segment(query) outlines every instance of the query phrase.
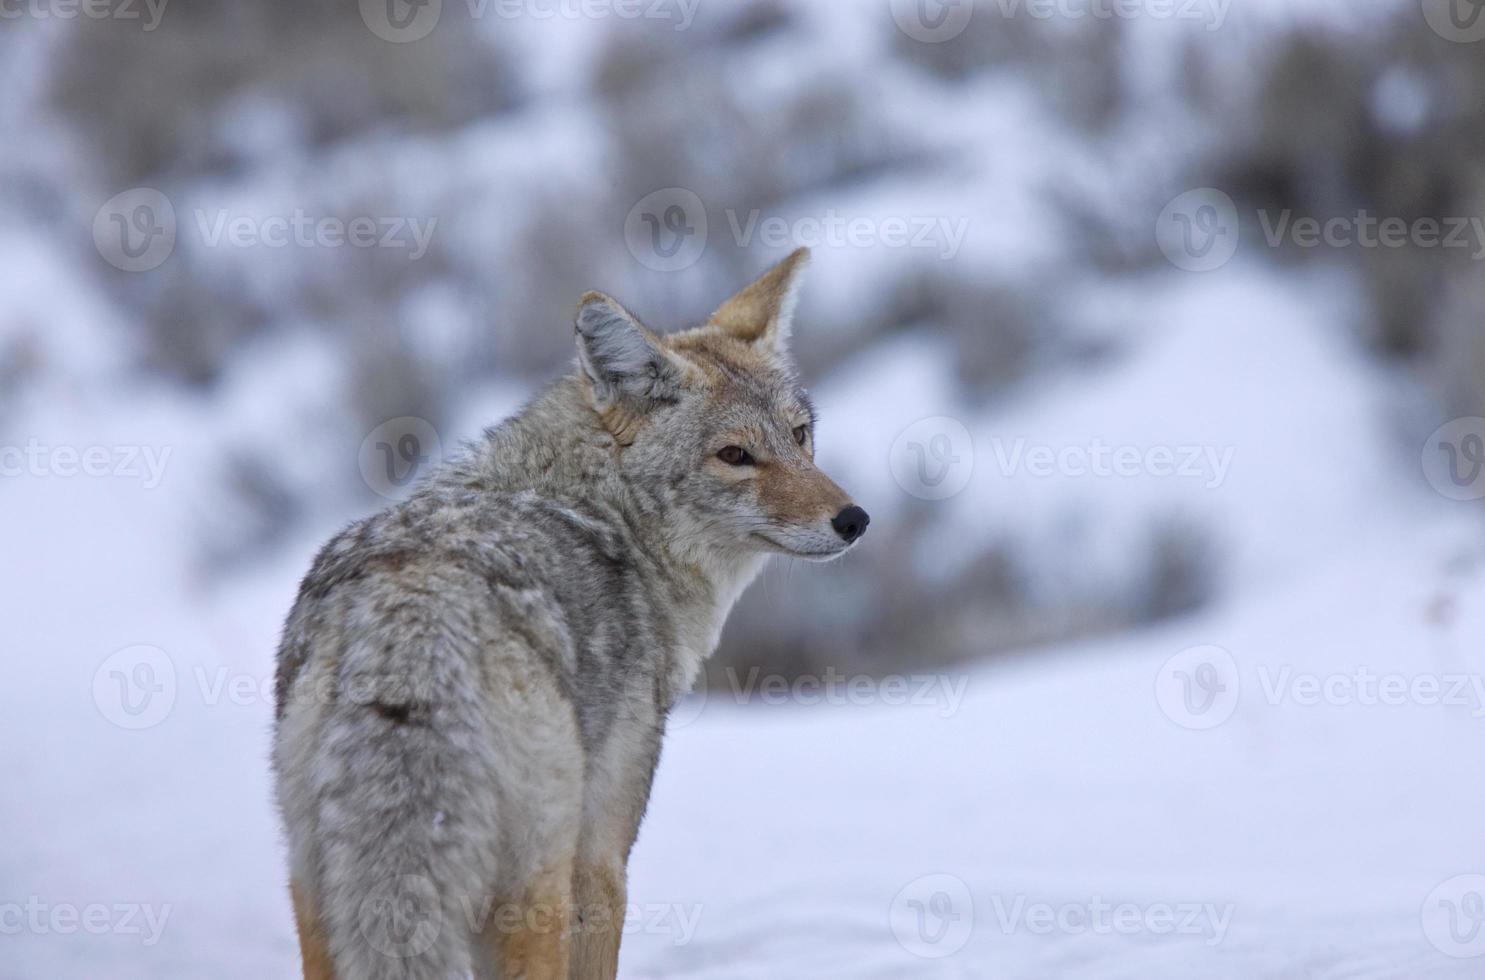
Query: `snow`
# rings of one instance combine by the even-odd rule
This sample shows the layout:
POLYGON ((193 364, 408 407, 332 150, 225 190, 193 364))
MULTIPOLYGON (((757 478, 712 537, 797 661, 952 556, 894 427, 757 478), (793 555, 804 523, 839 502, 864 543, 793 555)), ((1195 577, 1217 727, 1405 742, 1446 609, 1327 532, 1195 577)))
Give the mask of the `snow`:
MULTIPOLYGON (((1458 703, 1306 703, 1297 675, 1355 680, 1361 667, 1379 675, 1480 678, 1478 637, 1485 628, 1485 562, 1478 513, 1368 472, 1381 464, 1380 434, 1367 426, 1358 382, 1371 368, 1338 355, 1322 330, 1292 343, 1274 381, 1281 391, 1299 375, 1320 379, 1293 397, 1337 446, 1299 473, 1298 433, 1247 400, 1240 344, 1221 331, 1169 331, 1058 416, 1071 433, 1103 402, 1126 434, 1207 437, 1212 419, 1172 420, 1128 393, 1220 360, 1232 370, 1185 378, 1254 428, 1229 434, 1247 454, 1276 453, 1240 490, 1256 523, 1235 525, 1256 552, 1293 537, 1284 577, 1251 576, 1225 601, 1186 621, 885 686, 842 682, 781 700, 746 679, 680 708, 630 870, 635 922, 622 954, 624 976, 1472 976, 1479 962, 1448 957, 1430 942, 1421 918, 1435 885, 1485 867, 1485 845, 1476 828, 1485 790, 1466 768, 1485 749, 1484 704, 1469 686, 1458 703), (1208 731, 1184 727, 1155 692, 1171 656, 1210 644, 1231 653, 1240 692, 1232 716, 1208 731), (1259 486, 1283 478, 1302 506, 1282 507, 1259 486), (918 934, 919 915, 946 938, 934 946, 918 934), (1328 459, 1349 478, 1324 480, 1328 459)), ((7 971, 22 976, 250 977, 291 975, 296 954, 266 767, 275 633, 315 545, 336 523, 323 517, 270 560, 209 589, 181 555, 204 448, 188 436, 191 404, 141 400, 123 417, 88 408, 37 414, 28 427, 46 445, 114 444, 109 433, 156 431, 176 451, 158 487, 124 475, 94 480, 53 476, 2 484, 5 539, 27 575, 2 601, 13 673, 0 698, 15 749, 1 762, 8 909, 107 906, 115 929, 93 936, 66 915, 5 938, 7 971), (174 671, 175 700, 156 724, 134 731, 111 694, 113 653, 140 643, 164 652, 155 679, 174 671), (126 925, 114 907, 146 904, 126 925)), ((831 437, 848 443, 860 426, 842 395, 831 437)), ((1287 325, 1256 315, 1249 330, 1279 344, 1287 325)), ((492 390, 491 411, 514 408, 519 392, 492 390)), ((1035 397, 1019 404, 1023 420, 1051 418, 1035 397)))
POLYGON ((1408 554, 1396 546, 1358 549, 1292 587, 1162 629, 968 672, 967 700, 948 718, 934 706, 744 707, 716 705, 673 735, 632 867, 635 894, 705 905, 696 941, 677 948, 667 935, 638 934, 625 953, 633 976, 767 976, 764 965, 812 976, 1475 976, 1479 965, 1442 956, 1421 934, 1420 910, 1435 884, 1485 863, 1475 819, 1485 793, 1456 768, 1480 748, 1482 702, 1455 706, 1269 703, 1263 669, 1347 675, 1361 662, 1382 674, 1479 671, 1465 639, 1485 624, 1479 553, 1459 576, 1441 576, 1438 562, 1478 528, 1474 521, 1440 525, 1408 554), (1187 647, 1221 643, 1240 665, 1241 701, 1228 721, 1209 731, 1187 730, 1162 712, 1154 688, 1164 660, 1187 647), (964 883, 973 899, 973 934, 960 952, 923 960, 896 940, 888 921, 895 894, 921 876, 948 873, 964 883), (1218 943, 1218 916, 1203 917, 1199 935, 1037 933, 1009 916, 1018 899, 1059 909, 1130 903, 1144 911, 1194 904, 1232 911, 1218 943), (1448 627, 1424 626, 1425 609, 1437 589, 1460 597, 1459 618, 1448 627))
MULTIPOLYGON (((1357 348, 1361 284, 1334 269, 1281 272, 1251 249, 1208 276, 1135 274, 1114 283, 1085 274, 1053 192, 1083 201, 1149 249, 1149 195, 1184 172, 1205 141, 1171 82, 1182 32, 1144 20, 1126 60, 1152 98, 1182 115, 1137 114, 1102 143, 1053 119, 1026 78, 990 72, 953 87, 887 53, 897 40, 883 3, 798 9, 827 44, 765 39, 729 70, 761 79, 747 107, 763 113, 796 73, 853 78, 881 101, 879 123, 921 162, 827 186, 783 182, 765 217, 963 217, 968 223, 955 273, 992 284, 1064 277, 1046 332, 1078 331, 1100 357, 1061 357, 983 401, 956 380, 955 342, 932 323, 913 324, 812 375, 822 464, 873 513, 874 540, 913 527, 901 556, 925 582, 947 582, 995 543, 1014 546, 1017 573, 1064 596, 1080 578, 1123 583, 1149 552, 1151 523, 1176 516, 1216 546, 1206 560, 1223 584, 1212 603, 1180 621, 895 679, 830 676, 781 694, 769 679, 744 677, 678 707, 629 874, 634 917, 620 964, 625 977, 1467 977, 1481 973, 1485 942, 1469 943, 1469 890, 1484 892, 1485 848, 1478 826, 1485 786, 1470 766, 1485 748, 1485 564, 1479 508, 1433 495, 1418 474, 1418 440, 1399 435, 1423 394, 1357 348), (962 488, 940 501, 918 497, 893 471, 894 445, 925 418, 960 424, 974 456, 962 488), (1145 462, 1131 476, 1036 472, 1026 452, 1092 449, 1134 448, 1145 462), (1199 450, 1193 478, 1154 473, 1149 452, 1199 450), (1185 677, 1217 679, 1212 712, 1193 715, 1181 696, 1185 677), (1379 703, 1383 684, 1407 690, 1400 703, 1379 703), (1449 909, 1467 914, 1451 938, 1449 909)), ((0 335, 43 365, 4 396, 0 465, 34 446, 41 472, 0 474, 0 535, 11 561, 0 603, 10 675, 0 694, 10 750, 1 756, 0 976, 252 978, 295 975, 297 952, 267 768, 276 634, 318 543, 378 502, 358 480, 349 359, 297 300, 317 272, 297 251, 211 249, 200 240, 194 210, 445 215, 437 240, 451 265, 522 268, 514 229, 548 219, 552 199, 617 240, 621 220, 601 209, 611 135, 585 90, 605 38, 598 24, 491 19, 527 63, 528 105, 448 134, 374 136, 303 157, 292 119, 249 101, 231 115, 263 162, 241 176, 200 178, 174 189, 190 273, 263 304, 276 326, 237 348, 214 389, 189 391, 138 370, 144 326, 100 285, 86 230, 97 201, 74 201, 70 236, 0 215, 0 254, 18 287, 0 290, 0 335), (238 552, 255 503, 224 490, 223 468, 246 457, 307 505, 247 563, 208 569, 209 552, 238 552), (102 452, 107 476, 64 475, 66 453, 102 452)), ((800 316, 841 332, 881 320, 885 284, 945 269, 937 249, 818 248, 800 316)), ((396 312, 410 348, 453 376, 490 323, 453 277, 407 292, 396 312)), ((454 391, 439 433, 445 451, 521 406, 537 379, 512 373, 482 377, 454 391)), ((40 95, 0 108, 26 139, 13 166, 77 174, 86 158, 39 110, 40 95)), ((1285 3, 1269 0, 1231 13, 1244 27, 1299 19, 1359 33, 1408 4, 1285 3)), ((26 95, 42 92, 43 49, 18 45, 0 75, 26 95)), ((1259 30, 1220 45, 1247 85, 1259 30)), ((663 282, 667 294, 700 287, 701 267, 663 282)), ((1408 87, 1378 94, 1406 123, 1408 87)), ((839 566, 792 569, 828 582, 839 566)))

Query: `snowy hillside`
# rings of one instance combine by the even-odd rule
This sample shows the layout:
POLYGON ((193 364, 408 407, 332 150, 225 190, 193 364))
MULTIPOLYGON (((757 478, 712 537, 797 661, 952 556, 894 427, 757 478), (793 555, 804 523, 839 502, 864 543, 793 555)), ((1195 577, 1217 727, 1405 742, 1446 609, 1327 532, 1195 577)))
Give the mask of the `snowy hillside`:
POLYGON ((1429 221, 1482 235, 1485 40, 1448 0, 1137 2, 1095 17, 1079 2, 946 4, 940 26, 913 20, 934 6, 894 0, 654 3, 662 17, 528 16, 540 6, 447 3, 426 41, 387 40, 361 5, 315 0, 171 4, 155 30, 109 18, 55 18, 42 0, 0 29, 0 265, 0 538, 7 548, 0 779, 0 978, 257 978, 295 975, 297 955, 267 769, 276 635, 315 549, 340 526, 404 494, 403 479, 505 416, 572 364, 572 310, 585 289, 610 291, 661 332, 690 324, 797 243, 815 248, 793 342, 819 416, 819 462, 873 514, 870 536, 846 560, 824 567, 778 562, 740 602, 695 696, 677 709, 632 871, 624 977, 1461 977, 1485 975, 1485 788, 1471 763, 1485 748, 1485 334, 1484 239, 1448 249, 1416 234, 1429 221), (1289 228, 1394 218, 1414 236, 1400 247, 1265 237, 1279 215, 1289 228), (409 430, 419 437, 398 479, 374 455, 409 430), (373 248, 335 237, 360 218, 388 235, 373 248), (264 240, 303 217, 314 233, 289 243, 264 240))

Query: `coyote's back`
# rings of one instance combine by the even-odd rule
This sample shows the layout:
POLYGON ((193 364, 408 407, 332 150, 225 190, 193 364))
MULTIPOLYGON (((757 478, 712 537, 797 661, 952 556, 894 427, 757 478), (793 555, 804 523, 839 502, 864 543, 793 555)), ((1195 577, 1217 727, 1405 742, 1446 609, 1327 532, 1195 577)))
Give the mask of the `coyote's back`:
POLYGON ((727 611, 770 552, 822 560, 842 553, 865 530, 866 514, 813 465, 813 416, 789 365, 784 345, 804 254, 800 251, 724 305, 702 327, 660 339, 609 298, 589 293, 577 316, 579 369, 432 477, 406 501, 346 529, 325 546, 303 582, 279 649, 274 769, 289 843, 292 890, 306 976, 342 978, 613 977, 626 902, 625 865, 647 802, 667 711, 713 649, 727 611))

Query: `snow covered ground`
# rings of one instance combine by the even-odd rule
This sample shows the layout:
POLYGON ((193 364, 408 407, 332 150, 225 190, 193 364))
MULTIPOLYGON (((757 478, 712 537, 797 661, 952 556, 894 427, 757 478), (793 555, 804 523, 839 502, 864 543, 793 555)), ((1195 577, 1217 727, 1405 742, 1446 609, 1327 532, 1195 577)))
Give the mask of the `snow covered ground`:
MULTIPOLYGON (((679 708, 630 873, 634 918, 622 962, 624 976, 1265 977, 1480 976, 1485 843, 1477 828, 1485 787, 1472 770, 1485 748, 1485 560, 1478 509, 1435 496, 1360 392, 1378 391, 1370 366, 1334 351, 1316 316, 1255 327, 1270 357, 1241 359, 1236 323, 1160 334, 1106 382, 1061 396, 1055 413, 1030 397, 975 425, 977 441, 996 431, 1057 443, 1108 431, 1085 415, 1100 405, 1128 439, 1237 446, 1228 496, 1203 490, 1242 546, 1230 596, 1199 614, 1150 629, 896 681, 832 678, 788 690, 750 676, 679 708), (1253 404, 1267 369, 1312 433, 1335 432, 1333 452, 1298 453, 1301 439, 1253 404), (1209 411, 1163 418, 1161 381, 1207 391, 1209 411)), ((182 544, 204 500, 196 467, 207 431, 186 396, 138 393, 126 403, 55 392, 26 423, 49 461, 39 474, 0 483, 0 512, 14 579, 0 600, 12 673, 0 696, 11 750, 2 757, 0 930, 6 977, 259 977, 292 975, 296 953, 266 769, 275 632, 329 517, 268 561, 210 587, 182 544), (112 476, 66 478, 57 447, 108 447, 112 476), (157 434, 130 470, 114 448, 145 431, 157 434)), ((1037 483, 1113 520, 1158 481, 1132 481, 1105 492, 1095 480, 1061 478, 1037 483)), ((1306 287, 1233 274, 1234 303, 1305 311, 1306 287)), ((820 390, 834 438, 846 442, 885 420, 851 417, 848 375, 820 390)), ((1014 475, 991 472, 978 493, 1027 516, 1014 475)), ((888 473, 889 449, 859 456, 888 473)))
MULTIPOLYGON (((748 682, 680 708, 632 866, 633 927, 622 961, 625 976, 1263 977, 1479 976, 1480 962, 1446 952, 1485 953, 1485 938, 1451 946, 1448 901, 1466 901, 1485 879, 1448 880, 1485 871, 1485 844, 1478 827, 1485 785, 1471 773, 1485 746, 1479 642, 1485 627, 1485 555, 1475 517, 1380 534, 1293 582, 1161 629, 902 683, 803 686, 792 699, 748 682), (1219 684, 1200 686, 1202 660, 1218 670, 1219 684), (1199 678, 1188 702, 1176 671, 1199 678)), ((276 616, 291 597, 294 561, 264 572, 231 595, 190 597, 164 617, 149 529, 99 506, 92 529, 121 562, 42 561, 25 608, 10 608, 22 673, 2 695, 14 750, 5 756, 7 932, 20 914, 44 925, 4 937, 6 975, 30 977, 251 977, 291 975, 296 955, 263 762, 271 709, 265 691, 276 616), (96 667, 122 637, 147 641, 170 659, 140 659, 176 679, 170 711, 131 717, 96 667), (46 597, 92 600, 57 623, 46 597), (81 915, 100 904, 108 932, 89 934, 81 915)), ((33 500, 37 548, 56 514, 33 500)), ((1462 904, 1455 939, 1480 925, 1462 904)), ((58 494, 58 512, 79 503, 58 494)))
MULTIPOLYGON (((1052 110, 1069 75, 1037 76, 1016 65, 964 78, 901 39, 883 3, 792 5, 791 23, 753 35, 702 26, 696 63, 727 82, 688 111, 751 126, 745 139, 665 114, 631 146, 600 125, 613 108, 590 84, 609 36, 585 21, 561 35, 521 22, 529 103, 445 132, 377 128, 324 148, 257 146, 242 169, 171 177, 176 206, 338 213, 344 199, 411 216, 440 215, 441 270, 394 292, 392 361, 421 360, 451 404, 438 408, 446 448, 515 408, 568 341, 559 317, 493 325, 478 297, 508 266, 512 290, 566 274, 578 244, 598 286, 672 313, 765 253, 733 256, 721 233, 704 263, 669 278, 647 277, 620 238, 632 201, 610 184, 626 166, 650 180, 649 144, 679 144, 664 178, 790 221, 830 213, 968 221, 955 253, 820 246, 800 313, 824 466, 873 513, 873 532, 848 562, 768 578, 754 590, 779 597, 781 648, 804 650, 864 606, 908 610, 880 566, 925 598, 965 595, 1001 559, 1016 588, 956 604, 990 612, 943 629, 920 614, 885 678, 836 672, 798 682, 744 673, 678 707, 631 870, 632 919, 620 971, 627 977, 1464 977, 1485 975, 1485 784, 1475 769, 1485 747, 1485 511, 1433 492, 1419 467, 1422 436, 1442 418, 1429 377, 1358 342, 1376 313, 1357 266, 1248 247, 1218 272, 1185 275, 1158 258, 1150 226, 1214 140, 1180 68, 1206 27, 1130 19, 1124 73, 1146 102, 1091 129, 1052 110), (1182 583, 1144 580, 1167 520, 1191 535, 1176 572, 1212 577, 1183 618, 1162 620, 1140 604, 1182 583), (1052 628, 1008 635, 1096 636, 1007 653, 993 621, 1008 595, 1052 628), (914 485, 911 453, 942 436, 956 468, 943 485, 914 485), (1100 246, 1058 201, 1090 208, 1115 258, 1103 267, 1081 252, 1100 246), (1013 343, 1018 302, 1029 308, 1024 368, 990 363, 1013 343), (968 634, 953 652, 995 650, 996 657, 944 669, 939 644, 968 634), (489 333, 531 362, 472 361, 489 333), (756 143, 807 166, 751 171, 756 143), (913 303, 912 267, 941 303, 913 303), (548 228, 554 200, 582 220, 548 228), (809 121, 846 112, 838 131, 809 121), (820 106, 785 95, 824 91, 820 106)), ((295 975, 297 954, 267 770, 276 634, 316 546, 369 501, 356 444, 383 411, 426 411, 354 357, 369 341, 359 306, 326 314, 305 297, 359 295, 365 283, 301 252, 244 254, 180 242, 182 277, 213 303, 247 302, 272 322, 225 349, 215 381, 190 387, 148 365, 147 339, 180 308, 103 286, 87 226, 114 186, 47 100, 47 50, 0 38, 0 73, 22 97, 0 103, 0 121, 23 136, 2 165, 55 183, 60 207, 0 218, 0 474, 0 538, 7 550, 0 770, 0 978, 257 978, 295 975)), ((1203 45, 1237 107, 1267 83, 1262 23, 1292 20, 1361 35, 1414 3, 1263 2, 1232 10, 1233 30, 1203 45)), ((688 90, 703 73, 662 44, 658 63, 688 90)), ((1054 44, 1026 62, 1085 61, 1054 44)))
POLYGON ((1446 906, 1485 881, 1477 877, 1434 895, 1441 882, 1485 868, 1478 818, 1485 791, 1463 771, 1482 748, 1481 692, 1476 686, 1445 705, 1364 703, 1363 668, 1379 676, 1480 678, 1478 648, 1464 640, 1485 627, 1480 554, 1461 551, 1457 542, 1476 527, 1442 526, 1420 540, 1364 549, 1300 584, 1170 628, 969 673, 965 702, 949 714, 947 697, 923 706, 716 710, 674 735, 634 863, 635 900, 697 903, 704 911, 692 942, 673 946, 671 934, 638 934, 626 952, 625 967, 635 976, 1299 977, 1480 976, 1480 960, 1452 959, 1436 946, 1480 954, 1479 941, 1450 947, 1446 906), (1187 729, 1184 702, 1155 694, 1168 657, 1210 643, 1230 650, 1236 674, 1211 710, 1232 715, 1210 730, 1187 729), (1311 704, 1300 676, 1314 675, 1334 693, 1311 704), (1443 622, 1429 619, 1439 601, 1456 603, 1443 622))

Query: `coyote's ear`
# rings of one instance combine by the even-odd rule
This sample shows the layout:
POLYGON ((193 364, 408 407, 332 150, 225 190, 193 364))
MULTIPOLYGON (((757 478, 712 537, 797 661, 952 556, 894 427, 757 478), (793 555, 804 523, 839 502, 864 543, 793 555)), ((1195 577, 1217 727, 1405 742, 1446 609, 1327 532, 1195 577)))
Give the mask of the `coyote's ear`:
POLYGON ((580 368, 591 385, 595 407, 602 413, 621 407, 628 416, 637 417, 657 402, 674 400, 678 394, 680 375, 678 367, 665 353, 658 338, 616 301, 602 293, 590 292, 583 296, 576 319, 577 349, 580 368))
POLYGON ((803 272, 808 263, 810 253, 808 248, 799 248, 751 284, 728 300, 709 318, 708 323, 728 334, 751 344, 759 345, 773 353, 783 355, 786 351, 803 272))

